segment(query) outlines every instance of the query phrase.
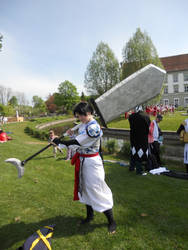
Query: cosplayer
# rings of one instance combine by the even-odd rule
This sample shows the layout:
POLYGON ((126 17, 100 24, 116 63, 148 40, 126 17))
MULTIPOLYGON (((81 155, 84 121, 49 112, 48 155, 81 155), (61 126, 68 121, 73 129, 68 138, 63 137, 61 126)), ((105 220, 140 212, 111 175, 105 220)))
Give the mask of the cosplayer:
MULTIPOLYGON (((187 174, 188 172, 188 140, 184 140, 184 162, 186 169, 187 174)), ((180 126, 177 131, 177 134, 181 135, 179 134, 183 131, 185 131, 186 136, 188 132, 188 119, 186 119, 180 126)))
POLYGON ((153 125, 154 125, 153 134, 152 152, 154 154, 157 161, 158 167, 162 166, 161 165, 160 152, 160 146, 162 143, 161 139, 162 135, 161 129, 159 127, 159 123, 162 121, 163 117, 162 115, 158 114, 155 120, 152 121, 153 125))
POLYGON ((132 169, 136 167, 136 174, 142 174, 143 169, 142 166, 142 162, 148 160, 148 136, 149 132, 150 120, 148 116, 142 111, 142 107, 140 106, 135 108, 135 113, 130 115, 129 117, 130 129, 130 133, 131 153, 131 165, 132 169))
POLYGON ((77 104, 73 111, 75 116, 81 121, 81 125, 79 128, 79 135, 74 138, 76 139, 65 141, 61 139, 55 138, 53 142, 57 144, 61 143, 67 146, 74 145, 78 145, 77 153, 74 156, 71 163, 75 165, 75 181, 74 196, 74 200, 78 200, 82 203, 86 204, 87 215, 86 219, 82 220, 80 224, 85 224, 90 222, 94 216, 94 210, 98 212, 103 212, 108 220, 108 231, 111 233, 115 233, 116 227, 116 222, 114 221, 112 209, 113 205, 113 200, 112 193, 105 181, 105 176, 103 164, 101 157, 99 154, 100 142, 102 135, 102 131, 97 121, 93 119, 93 109, 87 102, 82 102, 77 104))

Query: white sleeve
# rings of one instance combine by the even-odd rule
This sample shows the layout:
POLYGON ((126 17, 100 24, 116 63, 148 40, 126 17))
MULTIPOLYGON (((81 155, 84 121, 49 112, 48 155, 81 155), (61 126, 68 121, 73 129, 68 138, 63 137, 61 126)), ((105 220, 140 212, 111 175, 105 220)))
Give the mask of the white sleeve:
POLYGON ((79 135, 75 138, 79 143, 82 146, 88 147, 93 145, 98 139, 101 135, 102 137, 101 129, 99 125, 99 124, 95 123, 97 124, 90 124, 86 129, 85 133, 83 133, 79 135))
POLYGON ((81 134, 77 136, 75 137, 77 138, 75 138, 81 146, 90 146, 97 140, 94 138, 89 137, 87 134, 81 134))
POLYGON ((63 144, 58 144, 58 146, 60 149, 67 148, 67 146, 63 144))

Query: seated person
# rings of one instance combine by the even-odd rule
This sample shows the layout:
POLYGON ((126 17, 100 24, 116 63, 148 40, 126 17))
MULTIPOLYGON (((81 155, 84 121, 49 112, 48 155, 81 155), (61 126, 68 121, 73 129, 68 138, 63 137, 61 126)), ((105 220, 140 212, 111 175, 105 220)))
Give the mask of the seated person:
POLYGON ((0 141, 1 143, 8 142, 6 141, 13 139, 11 137, 7 136, 7 135, 1 128, 0 130, 0 141))
POLYGON ((4 130, 0 129, 0 142, 2 143, 8 141, 13 139, 4 132, 2 131, 4 130))

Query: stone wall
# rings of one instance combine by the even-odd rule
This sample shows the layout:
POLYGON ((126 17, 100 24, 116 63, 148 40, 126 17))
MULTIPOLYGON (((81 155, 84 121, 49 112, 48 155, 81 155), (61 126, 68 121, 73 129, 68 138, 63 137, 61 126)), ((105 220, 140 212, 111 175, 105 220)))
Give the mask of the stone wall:
MULTIPOLYGON (((164 131, 166 132, 163 132, 164 141, 163 143, 165 147, 164 158, 170 159, 173 160, 182 161, 183 163, 183 156, 184 146, 182 142, 180 142, 179 137, 176 133, 177 132, 164 131)), ((130 130, 126 129, 119 129, 107 128, 103 128, 104 137, 114 138, 119 139, 129 140, 130 136, 130 130)))

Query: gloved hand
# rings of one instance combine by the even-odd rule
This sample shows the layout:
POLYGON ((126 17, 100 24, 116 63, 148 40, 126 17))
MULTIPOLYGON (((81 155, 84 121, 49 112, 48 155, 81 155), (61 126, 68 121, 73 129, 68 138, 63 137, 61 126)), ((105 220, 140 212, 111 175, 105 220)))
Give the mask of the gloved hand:
POLYGON ((61 143, 61 140, 57 137, 53 139, 52 142, 56 144, 57 145, 61 143))

